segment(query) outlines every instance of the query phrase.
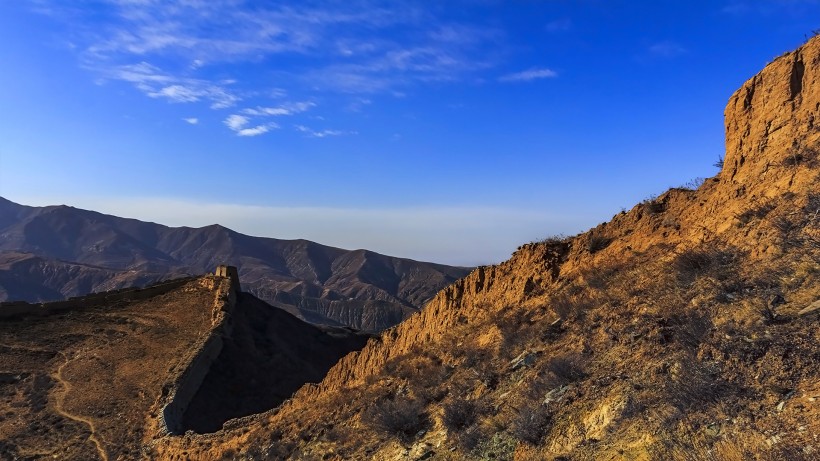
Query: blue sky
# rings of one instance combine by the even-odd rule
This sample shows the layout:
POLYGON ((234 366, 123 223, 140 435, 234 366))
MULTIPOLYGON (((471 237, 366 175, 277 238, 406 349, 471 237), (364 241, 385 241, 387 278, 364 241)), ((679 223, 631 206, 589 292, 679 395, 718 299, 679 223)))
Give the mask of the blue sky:
POLYGON ((664 189, 717 173, 712 165, 723 152, 723 109, 732 92, 777 56, 798 46, 820 26, 820 3, 806 0, 713 1, 503 1, 499 0, 267 2, 234 0, 36 0, 0 2, 0 196, 29 205, 64 204, 171 225, 197 226, 218 223, 252 235, 308 239, 345 248, 366 248, 393 255, 464 265, 491 263, 506 259, 519 244, 553 234, 579 232, 664 189))

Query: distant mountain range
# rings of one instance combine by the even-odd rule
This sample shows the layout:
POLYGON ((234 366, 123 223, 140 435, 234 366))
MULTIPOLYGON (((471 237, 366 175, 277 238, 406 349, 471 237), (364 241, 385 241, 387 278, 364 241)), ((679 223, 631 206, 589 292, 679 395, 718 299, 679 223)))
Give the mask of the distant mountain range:
POLYGON ((379 331, 396 324, 421 307, 441 289, 468 273, 469 269, 387 256, 365 250, 344 250, 304 240, 285 240, 248 236, 218 225, 199 228, 180 227, 176 228, 64 206, 31 207, 18 204, 0 197, 0 301, 23 300, 32 302, 56 300, 94 292, 147 284, 166 279, 212 271, 220 263, 239 267, 242 289, 311 323, 338 326, 346 326, 365 331, 379 331))

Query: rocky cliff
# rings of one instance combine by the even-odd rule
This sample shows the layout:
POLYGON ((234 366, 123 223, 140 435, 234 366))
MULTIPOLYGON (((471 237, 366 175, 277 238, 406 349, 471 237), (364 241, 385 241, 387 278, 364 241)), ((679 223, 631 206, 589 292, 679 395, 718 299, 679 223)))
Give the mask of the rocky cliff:
POLYGON ((215 459, 224 455, 268 459, 815 459, 818 452, 820 380, 817 317, 820 307, 820 135, 820 38, 814 38, 796 51, 782 55, 732 95, 726 109, 726 153, 721 172, 695 189, 671 189, 578 236, 524 245, 504 264, 479 268, 437 294, 423 310, 341 360, 318 386, 307 386, 278 410, 249 419, 240 436, 231 429, 207 440, 193 437, 167 441, 157 455, 173 459, 183 445, 192 458, 215 459))

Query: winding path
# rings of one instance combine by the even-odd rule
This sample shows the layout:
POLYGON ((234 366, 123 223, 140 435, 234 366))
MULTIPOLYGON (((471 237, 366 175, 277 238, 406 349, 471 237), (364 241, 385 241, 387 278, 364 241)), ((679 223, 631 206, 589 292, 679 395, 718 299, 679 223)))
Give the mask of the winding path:
POLYGON ((64 402, 67 395, 71 389, 71 384, 63 378, 62 373, 64 368, 73 361, 66 356, 67 355, 61 351, 56 352, 63 357, 65 361, 52 376, 58 382, 63 386, 63 390, 61 394, 55 398, 55 403, 54 410, 59 414, 65 418, 83 423, 87 425, 90 431, 89 440, 94 443, 102 461, 109 461, 108 454, 104 448, 102 443, 97 435, 97 430, 94 421, 79 415, 75 415, 70 413, 63 408, 64 402))

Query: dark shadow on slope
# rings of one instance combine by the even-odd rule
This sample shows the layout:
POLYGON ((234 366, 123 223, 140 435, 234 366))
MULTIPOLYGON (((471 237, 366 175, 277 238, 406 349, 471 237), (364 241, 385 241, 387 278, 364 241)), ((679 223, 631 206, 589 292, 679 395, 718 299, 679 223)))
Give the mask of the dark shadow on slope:
POLYGON ((364 346, 369 337, 339 328, 321 328, 308 324, 281 310, 247 293, 240 293, 232 320, 234 326, 231 338, 226 338, 224 347, 183 416, 182 429, 202 433, 217 432, 227 420, 262 412, 276 407, 306 383, 318 383, 341 357, 364 346))

